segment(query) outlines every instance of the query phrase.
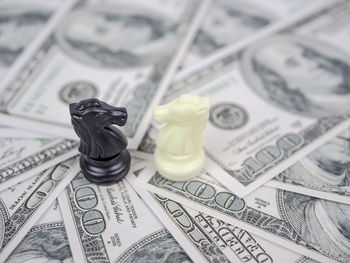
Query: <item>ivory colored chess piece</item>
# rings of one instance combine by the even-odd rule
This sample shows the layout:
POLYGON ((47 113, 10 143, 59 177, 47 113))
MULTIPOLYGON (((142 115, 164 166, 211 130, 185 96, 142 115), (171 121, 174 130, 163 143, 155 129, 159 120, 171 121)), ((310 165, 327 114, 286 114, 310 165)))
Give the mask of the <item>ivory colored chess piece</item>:
POLYGON ((159 173, 167 179, 175 181, 182 181, 190 179, 199 174, 204 164, 205 158, 205 154, 203 148, 203 141, 202 134, 208 120, 209 114, 209 99, 191 94, 185 94, 164 105, 156 107, 154 111, 154 119, 157 124, 167 124, 159 132, 156 141, 156 147, 154 155, 156 167, 159 173))

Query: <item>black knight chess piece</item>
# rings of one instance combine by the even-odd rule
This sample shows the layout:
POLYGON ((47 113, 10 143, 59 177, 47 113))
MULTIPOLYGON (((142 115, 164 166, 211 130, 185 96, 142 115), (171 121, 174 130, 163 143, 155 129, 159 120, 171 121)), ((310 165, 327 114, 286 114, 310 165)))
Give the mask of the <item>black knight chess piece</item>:
POLYGON ((126 125, 127 117, 127 112, 125 108, 119 107, 114 107, 97 99, 93 98, 80 101, 79 103, 73 103, 69 105, 72 124, 76 133, 81 138, 79 150, 81 154, 80 159, 81 170, 87 179, 95 183, 102 184, 114 183, 122 179, 129 172, 131 158, 128 150, 126 149, 127 145, 127 140, 123 133, 117 128, 113 124, 120 126, 126 125))

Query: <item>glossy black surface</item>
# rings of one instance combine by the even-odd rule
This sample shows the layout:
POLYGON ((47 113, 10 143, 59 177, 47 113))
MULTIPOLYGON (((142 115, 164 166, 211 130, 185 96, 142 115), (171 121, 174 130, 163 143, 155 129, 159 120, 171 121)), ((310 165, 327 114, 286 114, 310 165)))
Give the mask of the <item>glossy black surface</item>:
POLYGON ((82 171, 86 178, 95 183, 104 184, 117 182, 123 178, 129 170, 131 158, 127 148, 127 139, 121 131, 113 125, 124 126, 127 120, 127 112, 125 108, 121 107, 114 107, 93 97, 92 99, 83 100, 78 103, 73 103, 69 105, 72 124, 76 133, 81 138, 79 149, 81 155, 80 160, 80 164, 82 171))

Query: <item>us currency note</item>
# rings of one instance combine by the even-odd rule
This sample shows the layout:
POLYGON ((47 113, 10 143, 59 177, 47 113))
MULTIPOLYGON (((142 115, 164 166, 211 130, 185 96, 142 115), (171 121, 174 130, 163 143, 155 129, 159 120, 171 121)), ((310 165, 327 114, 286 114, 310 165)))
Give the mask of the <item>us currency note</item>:
MULTIPOLYGON (((38 173, 43 171, 67 159, 77 155, 77 149, 78 142, 76 141, 65 139, 43 138, 38 137, 36 138, 26 138, 8 137, 13 134, 7 134, 7 137, 0 137, 0 191, 4 190, 10 186, 33 176, 38 173)), ((0 134, 2 129, 0 127, 0 134)))
POLYGON ((0 137, 2 137, 2 138, 11 136, 11 138, 52 138, 56 136, 45 134, 40 134, 36 132, 31 132, 27 130, 22 130, 5 126, 1 126, 0 124, 0 137))
POLYGON ((197 29, 201 18, 207 5, 207 1, 193 0, 153 0, 147 1, 137 0, 127 1, 112 0, 108 1, 81 1, 66 10, 48 30, 46 35, 38 44, 23 63, 12 70, 13 76, 3 83, 0 104, 0 110, 8 125, 64 136, 70 138, 77 138, 71 127, 68 105, 86 98, 96 97, 112 105, 125 106, 128 112, 128 121, 122 130, 127 137, 131 148, 136 148, 149 123, 153 106, 158 103, 197 29))
POLYGON ((5 260, 16 248, 28 232, 35 224, 38 220, 55 200, 59 194, 67 185, 72 179, 76 170, 80 169, 78 159, 72 158, 61 163, 18 184, 0 193, 1 229, 1 237, 0 262, 4 262, 5 260))
POLYGON ((250 0, 246 1, 234 0, 218 0, 212 2, 202 22, 199 30, 181 66, 180 72, 178 72, 176 77, 179 78, 191 72, 193 69, 202 67, 210 63, 215 56, 230 52, 250 43, 261 37, 277 27, 283 26, 286 22, 295 18, 298 19, 321 7, 331 3, 333 1, 319 1, 315 0, 311 1, 305 1, 301 0, 291 1, 267 0, 269 1, 250 0))
MULTIPOLYGON (((275 35, 266 38, 250 46, 241 52, 227 56, 183 80, 175 82, 164 98, 163 103, 168 102, 178 95, 188 92, 208 97, 211 103, 209 120, 204 133, 204 144, 210 165, 206 168, 224 185, 240 197, 244 196, 274 177, 294 163, 349 126, 350 107, 348 102, 350 98, 350 83, 347 77, 350 67, 350 46, 341 43, 350 43, 350 36, 347 32, 349 23, 347 19, 350 13, 350 2, 343 1, 312 16, 275 35)), ((157 132, 155 127, 149 129, 138 150, 152 153, 157 132)))
POLYGON ((168 198, 228 223, 289 249, 318 261, 327 263, 332 262, 350 262, 350 206, 344 204, 263 186, 242 199, 234 195, 212 178, 209 172, 205 170, 199 177, 183 182, 168 181, 158 174, 152 164, 148 163, 146 169, 142 171, 138 177, 137 184, 143 189, 168 198))
POLYGON ((102 186, 91 183, 85 179, 81 172, 77 172, 74 178, 62 194, 58 198, 67 232, 68 238, 72 251, 73 258, 75 262, 167 262, 190 262, 190 260, 182 248, 152 213, 126 180, 107 186, 102 186))
POLYGON ((284 263, 291 262, 309 262, 309 259, 301 255, 279 246, 239 228, 196 210, 185 206, 169 198, 148 192, 136 186, 136 176, 132 176, 133 174, 140 175, 143 165, 133 167, 134 173, 126 178, 134 187, 145 202, 157 216, 187 253, 194 262, 266 262, 284 263))
POLYGON ((329 200, 350 204, 350 128, 347 129, 328 141, 311 153, 281 173, 272 180, 264 185, 295 192, 329 200))
POLYGON ((6 261, 7 263, 28 262, 56 262, 73 263, 72 255, 60 210, 57 200, 45 213, 26 235, 21 242, 11 254, 6 261))
POLYGON ((51 17, 57 11, 64 0, 55 0, 51 1, 37 0, 1 0, 0 5, 0 83, 10 68, 28 45, 34 40, 37 35, 41 33, 51 17))

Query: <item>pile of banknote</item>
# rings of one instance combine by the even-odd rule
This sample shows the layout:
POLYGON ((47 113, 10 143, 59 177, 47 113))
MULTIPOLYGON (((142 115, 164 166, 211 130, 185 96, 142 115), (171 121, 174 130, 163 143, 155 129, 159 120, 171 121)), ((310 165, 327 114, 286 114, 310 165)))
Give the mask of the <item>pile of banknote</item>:
POLYGON ((344 0, 35 0, 0 0, 0 262, 229 262, 270 263, 350 262, 350 0, 344 0), (128 123, 121 129, 127 137, 132 157, 130 172, 122 181, 109 185, 96 185, 87 180, 80 171, 78 146, 79 142, 70 123, 69 104, 93 96, 113 105, 128 108, 128 123), (153 156, 158 126, 152 122, 152 112, 155 106, 166 103, 186 92, 210 98, 210 117, 204 132, 205 164, 201 174, 189 181, 177 182, 166 180, 155 170, 153 156))

